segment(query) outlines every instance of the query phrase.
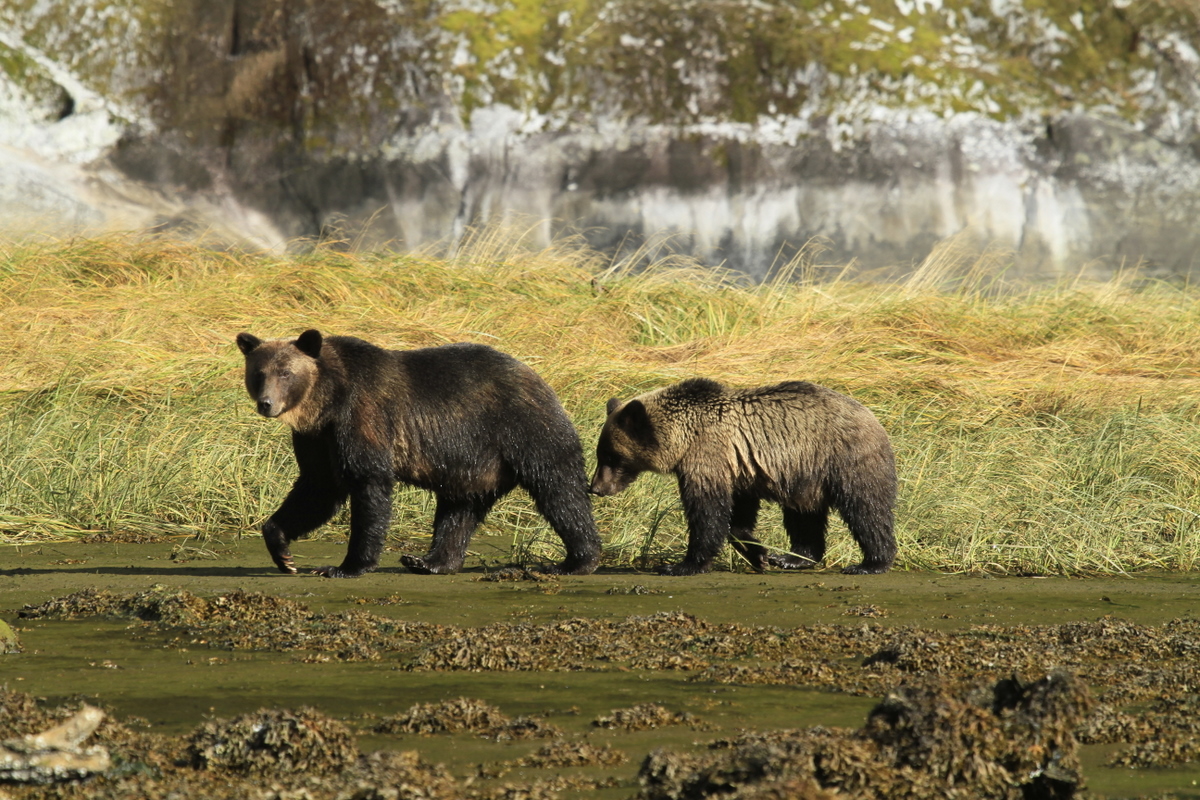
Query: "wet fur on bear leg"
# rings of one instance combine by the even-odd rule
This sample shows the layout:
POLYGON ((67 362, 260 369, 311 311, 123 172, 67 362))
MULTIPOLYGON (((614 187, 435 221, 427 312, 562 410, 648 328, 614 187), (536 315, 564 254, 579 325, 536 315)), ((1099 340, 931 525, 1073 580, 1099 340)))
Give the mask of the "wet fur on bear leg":
POLYGON ((826 548, 826 534, 828 522, 828 508, 816 511, 804 512, 783 508, 784 527, 789 536, 790 553, 774 553, 768 556, 768 562, 774 567, 787 570, 798 570, 814 568, 823 561, 826 548))
POLYGON ((864 499, 858 502, 844 505, 839 511, 865 556, 862 562, 843 569, 844 574, 880 574, 888 571, 894 562, 897 550, 893 528, 894 523, 891 511, 892 499, 874 500, 864 499))
POLYGON ((754 535, 760 504, 759 497, 752 495, 738 495, 734 499, 731 517, 729 539, 730 543, 746 560, 753 569, 760 572, 764 570, 768 559, 767 550, 754 535))
MULTIPOLYGON (((600 563, 601 549, 598 534, 593 534, 594 528, 590 501, 585 484, 573 474, 555 475, 538 475, 530 479, 522 476, 521 484, 531 496, 538 510, 564 542, 574 542, 574 547, 568 551, 565 559, 557 564, 540 566, 538 570, 547 574, 566 575, 584 575, 592 573, 600 563)), ((580 449, 579 458, 579 474, 583 473, 582 454, 580 449)))
POLYGON ((463 499, 453 499, 438 495, 434 524, 433 539, 429 552, 422 556, 403 555, 400 562, 411 571, 418 574, 452 574, 461 569, 465 558, 469 541, 474 531, 486 516, 498 498, 495 494, 483 497, 463 499))
POLYGON ((297 574, 298 571, 294 564, 293 558, 290 553, 289 540, 281 527, 273 521, 269 521, 263 525, 262 535, 270 556, 280 572, 287 574, 297 574))
POLYGON ((346 495, 336 482, 327 477, 321 461, 314 455, 321 450, 308 437, 293 436, 294 448, 301 472, 281 506, 263 526, 262 533, 268 551, 279 570, 287 575, 297 573, 289 548, 290 543, 329 521, 345 501, 346 495))
POLYGON ((680 563, 660 565, 659 574, 675 576, 687 576, 710 571, 713 561, 731 532, 730 525, 733 513, 733 499, 731 494, 704 490, 681 477, 679 483, 682 503, 688 523, 689 539, 685 557, 680 563))
POLYGON ((313 568, 312 573, 329 578, 352 578, 377 570, 391 519, 391 500, 393 481, 388 477, 378 477, 373 480, 364 480, 356 484, 349 496, 351 515, 350 535, 346 555, 341 565, 313 568))

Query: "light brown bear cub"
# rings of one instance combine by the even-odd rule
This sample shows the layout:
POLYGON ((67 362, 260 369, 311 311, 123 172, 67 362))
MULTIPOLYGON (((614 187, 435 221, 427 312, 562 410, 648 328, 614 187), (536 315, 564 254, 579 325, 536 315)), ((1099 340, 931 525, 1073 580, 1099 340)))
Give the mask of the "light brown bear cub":
POLYGON ((863 552, 863 561, 842 571, 853 574, 883 573, 893 564, 897 549, 893 531, 893 510, 897 487, 893 452, 886 432, 870 411, 852 398, 808 382, 788 382, 745 390, 728 389, 714 380, 695 378, 648 393, 624 403, 615 398, 608 402, 607 418, 597 445, 597 469, 590 488, 595 495, 614 495, 630 485, 642 471, 675 474, 690 534, 684 561, 659 568, 666 575, 689 575, 708 571, 726 538, 759 571, 768 564, 789 570, 816 566, 824 559, 828 510, 836 508, 863 552), (753 535, 761 499, 780 503, 791 549, 789 554, 771 554, 753 535))

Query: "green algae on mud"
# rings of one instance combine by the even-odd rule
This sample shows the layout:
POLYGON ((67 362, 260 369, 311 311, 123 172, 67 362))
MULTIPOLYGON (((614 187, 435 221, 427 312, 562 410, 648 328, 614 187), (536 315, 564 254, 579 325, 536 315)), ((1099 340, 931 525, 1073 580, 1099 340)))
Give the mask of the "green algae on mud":
MULTIPOLYGON (((179 737, 211 718, 233 718, 259 708, 314 708, 352 725, 364 750, 416 750, 426 763, 444 763, 458 780, 474 775, 485 785, 545 779, 546 769, 589 774, 588 797, 626 797, 634 792, 639 763, 655 747, 696 754, 697 744, 738 734, 812 727, 859 728, 876 702, 897 686, 936 679, 945 691, 1018 675, 1033 680, 1053 667, 1068 667, 1091 687, 1102 712, 1078 728, 1085 778, 1100 797, 1190 788, 1200 769, 1106 766, 1120 753, 1153 760, 1156 741, 1184 756, 1197 676, 1188 656, 1200 648, 1200 591, 1185 574, 1092 578, 996 578, 899 572, 863 578, 828 572, 754 574, 723 572, 679 580, 625 570, 549 580, 482 569, 447 577, 412 576, 394 566, 354 581, 335 581, 275 573, 255 537, 184 549, 177 544, 58 544, 6 549, 0 564, 0 616, 16 624, 25 653, 0 657, 4 685, 58 702, 81 695, 106 705, 118 719, 139 716, 153 733, 179 737), (445 702, 474 697, 512 718, 532 718, 593 749, 564 745, 538 755, 546 741, 515 737, 499 741, 462 733, 426 736, 372 730, 420 704, 445 702), (606 729, 593 722, 650 703, 693 723, 640 731, 606 729), (603 755, 605 746, 626 757, 625 763, 574 767, 544 765, 603 755)), ((315 565, 337 559, 342 545, 305 541, 301 554, 315 565)))

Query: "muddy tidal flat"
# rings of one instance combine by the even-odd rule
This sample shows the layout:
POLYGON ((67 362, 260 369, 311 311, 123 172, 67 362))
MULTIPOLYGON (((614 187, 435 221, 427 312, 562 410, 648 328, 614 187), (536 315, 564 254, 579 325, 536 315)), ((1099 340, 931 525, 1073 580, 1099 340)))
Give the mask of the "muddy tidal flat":
MULTIPOLYGON (((0 619, 16 630, 17 652, 0 655, 0 741, 21 758, 31 736, 75 717, 85 705, 102 709, 106 718, 81 746, 107 752, 108 768, 72 780, 0 781, 3 797, 524 798, 962 798, 1200 797, 1200 578, 1182 573, 1100 577, 995 577, 904 572, 850 577, 834 571, 759 574, 723 571, 684 579, 605 567, 593 576, 554 578, 498 564, 448 576, 413 576, 388 552, 381 571, 349 582, 276 573, 257 537, 226 541, 130 543, 85 542, 0 548, 0 619)), ((340 562, 344 544, 302 541, 294 548, 300 568, 340 562)))

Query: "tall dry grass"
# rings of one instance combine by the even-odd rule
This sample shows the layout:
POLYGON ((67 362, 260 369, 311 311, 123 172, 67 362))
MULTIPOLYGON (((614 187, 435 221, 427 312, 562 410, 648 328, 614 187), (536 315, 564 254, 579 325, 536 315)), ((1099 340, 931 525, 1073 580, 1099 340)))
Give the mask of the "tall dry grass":
MULTIPOLYGON (((327 248, 288 258, 217 251, 133 237, 11 243, 0 246, 0 537, 12 544, 103 531, 206 536, 253 532, 279 502, 294 476, 285 430, 255 416, 242 390, 236 332, 282 337, 311 326, 401 349, 469 339, 494 345, 533 365, 559 393, 590 454, 608 396, 628 396, 696 374, 746 386, 799 377, 845 391, 870 406, 892 434, 900 466, 899 565, 903 568, 1055 573, 1191 568, 1197 564, 1200 469, 1200 292, 1144 281, 1129 273, 1102 285, 1073 278, 1054 285, 1022 286, 1005 274, 1005 254, 978 250, 962 240, 943 243, 907 280, 886 284, 857 282, 810 246, 761 286, 643 251, 615 264, 569 241, 541 251, 526 248, 519 231, 491 229, 473 233, 449 255, 340 252, 327 248)), ((673 480, 646 475, 628 493, 594 503, 610 564, 647 565, 679 553, 686 535, 673 480)), ((483 533, 510 538, 515 558, 555 558, 559 543, 518 492, 497 506, 483 533)), ((396 495, 395 539, 427 537, 432 510, 428 495, 408 489, 396 495)), ((838 523, 831 533, 831 563, 856 561, 853 544, 838 523)), ((777 512, 767 512, 760 523, 772 546, 786 547, 777 512)), ((344 535, 341 522, 321 535, 344 535)))

